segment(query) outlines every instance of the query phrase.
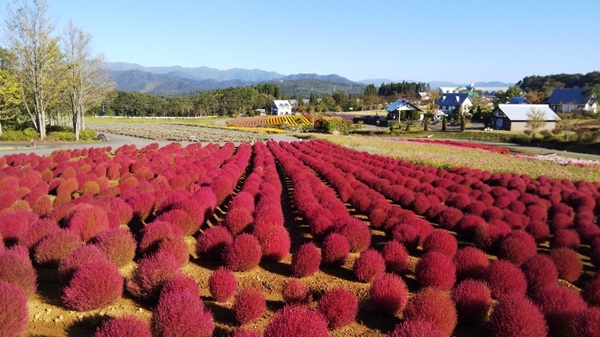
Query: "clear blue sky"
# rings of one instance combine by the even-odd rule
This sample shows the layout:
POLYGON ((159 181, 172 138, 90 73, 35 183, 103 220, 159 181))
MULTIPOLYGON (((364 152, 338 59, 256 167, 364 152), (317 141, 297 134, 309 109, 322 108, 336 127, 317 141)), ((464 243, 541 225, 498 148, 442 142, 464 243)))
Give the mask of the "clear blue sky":
MULTIPOLYGON (((79 28, 93 35, 94 50, 105 54, 107 61, 136 63, 146 66, 162 66, 209 67, 223 70, 234 68, 259 69, 277 72, 285 75, 299 73, 338 74, 353 80, 384 78, 396 81, 406 80, 425 81, 443 80, 464 83, 496 80, 514 83, 525 76, 564 73, 585 73, 600 69, 600 0, 512 0, 498 1, 436 0, 422 1, 306 0, 296 1, 276 0, 212 1, 182 0, 49 0, 50 15, 58 20, 57 31, 61 32, 71 19, 79 28)), ((5 4, 12 0, 1 0, 0 18, 4 24, 5 4)))

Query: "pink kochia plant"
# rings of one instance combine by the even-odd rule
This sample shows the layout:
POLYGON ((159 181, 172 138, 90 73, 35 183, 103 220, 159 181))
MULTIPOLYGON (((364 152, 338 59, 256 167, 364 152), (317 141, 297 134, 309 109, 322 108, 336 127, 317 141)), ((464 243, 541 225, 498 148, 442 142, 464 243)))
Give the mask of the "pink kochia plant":
POLYGON ((494 307, 487 325, 490 336, 495 337, 545 337, 548 333, 548 328, 542 314, 533 303, 521 295, 507 295, 502 297, 494 307))
POLYGON ((308 288, 299 280, 295 278, 289 278, 287 282, 284 286, 282 290, 282 294, 283 300, 287 303, 303 303, 311 300, 311 298, 308 294, 308 288))
POLYGON ((171 254, 160 252, 151 256, 144 258, 139 261, 138 266, 134 271, 132 277, 126 281, 127 290, 135 297, 148 300, 157 298, 164 283, 181 273, 179 263, 171 254))
POLYGON ((459 321, 463 324, 470 324, 477 325, 482 322, 492 304, 491 293, 487 285, 483 282, 471 279, 466 279, 458 284, 453 291, 453 298, 455 302, 459 321))
POLYGON ((443 337, 444 335, 439 329, 431 323, 426 321, 418 320, 407 320, 397 325, 394 330, 389 333, 388 337, 413 337, 417 336, 422 337, 443 337))
POLYGON ((204 306, 200 298, 188 292, 170 292, 162 297, 153 311, 151 326, 154 335, 166 337, 192 336, 201 337, 207 337, 212 336, 215 327, 212 315, 204 306))
POLYGON ((343 288, 336 288, 325 293, 318 304, 318 311, 328 320, 330 328, 335 329, 348 325, 354 321, 358 312, 358 302, 355 294, 347 289, 343 288))
POLYGON ((4 281, 14 283, 22 288, 26 296, 30 296, 35 293, 37 285, 37 275, 28 256, 27 249, 21 246, 14 246, 0 253, 0 281, 4 281))
POLYGON ((147 323, 133 316, 123 316, 106 321, 103 325, 99 327, 93 337, 152 337, 151 331, 147 323))
POLYGON ((212 297, 216 299, 219 302, 225 302, 232 298, 236 291, 237 287, 237 282, 235 276, 228 268, 221 267, 213 271, 208 281, 209 291, 212 297))
POLYGON ((386 264, 387 271, 398 274, 403 274, 408 271, 409 265, 409 254, 406 248, 400 243, 392 240, 387 242, 382 250, 382 254, 386 264))
POLYGON ((383 257, 376 249, 370 249, 363 252, 360 256, 355 262, 353 270, 359 281, 367 283, 371 282, 378 277, 385 273, 386 268, 385 261, 383 257))
POLYGON ((327 322, 321 314, 312 310, 305 306, 295 305, 288 305, 276 313, 275 317, 269 322, 265 329, 264 334, 265 337, 330 337, 327 327, 327 322))
POLYGON ((0 336, 23 336, 27 327, 29 319, 27 301, 27 296, 21 287, 15 284, 4 281, 0 281, 0 336))
POLYGON ((456 270, 451 258, 444 254, 436 251, 432 251, 423 255, 421 259, 417 264, 415 274, 421 287, 432 287, 447 291, 452 289, 456 280, 456 270))
POLYGON ((235 298, 235 302, 232 308, 236 319, 241 325, 254 322, 260 318, 266 312, 266 301, 264 296, 260 290, 251 288, 247 288, 241 290, 235 298))
POLYGON ((233 238, 231 234, 228 229, 223 226, 215 226, 209 228, 202 233, 198 239, 196 247, 197 254, 201 256, 210 259, 220 259, 223 249, 229 244, 233 242, 233 238))
POLYGON ((123 290, 123 278, 115 265, 107 261, 87 262, 75 271, 72 278, 69 283, 64 289, 62 299, 66 306, 76 310, 83 311, 101 308, 116 301, 121 297, 123 290))
POLYGON ((113 230, 109 230, 101 233, 93 239, 94 244, 104 251, 108 259, 119 267, 121 267, 132 261, 135 256, 136 244, 137 244, 130 231, 122 229, 117 229, 113 230))
POLYGON ((88 204, 78 204, 68 214, 66 220, 67 226, 70 230, 79 235, 79 236, 83 241, 87 241, 103 231, 109 228, 109 222, 107 214, 101 207, 88 204))
POLYGON ((299 247, 297 251, 293 254, 292 259, 291 267, 293 276, 300 278, 312 275, 318 271, 321 260, 321 255, 320 251, 314 243, 310 242, 304 244, 299 247))
POLYGON ((227 245, 223 251, 222 256, 224 262, 227 267, 234 271, 248 271, 258 266, 262 257, 262 253, 259 241, 253 235, 244 233, 236 237, 231 244, 227 245))
POLYGON ((405 319, 409 321, 418 320, 429 322, 438 329, 447 337, 451 336, 457 324, 457 313, 454 303, 448 294, 440 290, 431 288, 425 288, 412 297, 407 306, 404 312, 405 319))
POLYGON ((390 315, 394 315, 404 310, 408 299, 408 289, 404 281, 398 275, 386 273, 377 279, 371 284, 369 300, 375 310, 390 315))
POLYGON ((322 243, 322 247, 321 251, 323 256, 323 264, 334 266, 340 266, 344 264, 349 256, 350 248, 348 241, 345 236, 337 233, 332 233, 327 236, 322 243))

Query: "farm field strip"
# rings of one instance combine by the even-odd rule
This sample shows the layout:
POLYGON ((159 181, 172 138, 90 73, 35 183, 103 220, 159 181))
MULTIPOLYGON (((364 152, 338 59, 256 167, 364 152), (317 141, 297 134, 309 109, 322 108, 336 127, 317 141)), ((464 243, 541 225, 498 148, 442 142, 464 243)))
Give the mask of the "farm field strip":
MULTIPOLYGON (((24 327, 0 326, 0 332, 23 328, 31 335, 91 335, 101 324, 135 324, 122 321, 126 315, 138 317, 137 326, 159 335, 179 335, 188 330, 200 336, 223 336, 240 329, 253 329, 268 337, 287 336, 287 329, 313 329, 305 335, 382 336, 405 330, 420 321, 440 336, 521 336, 520 326, 533 326, 537 336, 583 327, 580 322, 598 322, 595 307, 600 305, 600 279, 596 268, 600 263, 600 183, 486 171, 464 167, 438 168, 354 150, 321 140, 296 142, 272 142, 209 144, 131 146, 56 151, 49 156, 11 155, 0 157, 0 293, 15 293, 14 314, 29 322, 24 327), (290 327, 278 325, 279 320, 296 321, 302 316, 313 324, 290 327), (508 333, 499 321, 521 321, 508 333), (564 306, 554 307, 550 298, 564 298, 564 306)), ((587 336, 573 329, 572 337, 587 336)))

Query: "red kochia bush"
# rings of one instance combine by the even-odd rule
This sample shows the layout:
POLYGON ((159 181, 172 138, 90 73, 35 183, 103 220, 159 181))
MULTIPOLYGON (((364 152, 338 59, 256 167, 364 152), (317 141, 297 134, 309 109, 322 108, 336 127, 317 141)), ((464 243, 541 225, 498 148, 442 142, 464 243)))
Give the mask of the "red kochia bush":
POLYGON ((545 287, 553 285, 558 281, 558 272, 554 263, 547 255, 537 254, 527 260, 521 265, 521 269, 526 278, 528 284, 528 288, 531 293, 535 293, 545 287))
POLYGON ((490 263, 485 272, 485 280, 488 284, 494 298, 498 299, 503 295, 508 294, 525 295, 527 288, 527 282, 523 273, 520 269, 508 261, 500 260, 495 260, 490 263))
POLYGON ((152 337, 152 334, 147 323, 138 318, 131 316, 125 316, 121 317, 118 317, 107 321, 99 327, 93 337, 152 337))
POLYGON ((369 283, 381 275, 385 272, 386 268, 385 262, 382 256, 376 249, 370 249, 363 252, 355 262, 353 270, 359 281, 369 283))
POLYGON ((94 244, 104 251, 108 259, 119 267, 121 267, 132 261, 135 256, 136 245, 137 243, 129 230, 119 229, 109 230, 101 233, 93 239, 94 244))
POLYGON ((320 251, 314 243, 310 242, 301 245, 293 255, 291 264, 292 276, 300 278, 305 277, 313 274, 318 271, 321 261, 321 255, 320 251))
POLYGON ((600 308, 594 307, 592 308, 588 308, 580 311, 574 315, 571 326, 570 331, 572 337, 597 337, 600 330, 600 308))
POLYGON ((456 270, 451 258, 442 253, 434 251, 424 254, 416 266, 415 274, 418 282, 421 287, 432 287, 447 291, 453 288, 456 278, 456 270))
POLYGON ((490 263, 488 258, 484 252, 474 247, 466 247, 457 251, 457 254, 455 255, 453 260, 456 268, 456 274, 457 280, 462 280, 468 278, 479 279, 484 276, 484 272, 490 263))
POLYGON ((360 220, 352 217, 349 217, 346 222, 341 229, 340 234, 344 235, 347 239, 350 246, 351 252, 362 252, 370 246, 371 242, 371 233, 369 227, 364 223, 360 220))
POLYGON ((260 262, 262 255, 260 244, 256 237, 250 234, 245 233, 238 236, 234 239, 232 243, 226 246, 223 251, 222 256, 224 262, 227 267, 234 271, 247 271, 256 267, 260 262))
POLYGON ((98 246, 90 244, 80 246, 63 259, 60 262, 58 270, 61 277, 65 282, 71 279, 73 273, 82 265, 89 262, 102 261, 107 261, 107 256, 98 246))
POLYGON ((253 233, 260 242, 262 254, 262 259, 268 261, 279 262, 287 256, 290 250, 291 243, 289 233, 283 226, 278 226, 280 227, 266 228, 259 230, 255 229, 253 233))
POLYGON ((261 334, 258 332, 254 330, 246 330, 238 329, 240 330, 236 330, 231 337, 261 337, 261 334))
POLYGON ((387 267, 387 271, 398 274, 403 274, 408 271, 409 265, 409 254, 405 247, 401 243, 392 240, 387 242, 382 250, 382 254, 387 267))
POLYGON ((199 255, 205 258, 212 259, 217 259, 221 257, 223 249, 228 245, 233 242, 233 238, 230 232, 223 226, 215 226, 209 228, 202 233, 199 237, 196 246, 196 250, 199 255))
POLYGON ((60 230, 60 228, 57 222, 49 218, 43 218, 36 221, 32 223, 28 230, 19 240, 19 244, 25 246, 30 249, 37 245, 41 240, 50 235, 54 234, 60 230))
POLYGON ((116 301, 121 297, 123 290, 123 278, 115 265, 107 261, 97 261, 83 264, 75 271, 72 278, 69 283, 63 290, 62 302, 68 307, 76 310, 83 311, 101 308, 116 301))
POLYGON ((455 301, 459 322, 469 325, 479 325, 485 317, 492 303, 491 293, 487 285, 483 282, 471 279, 466 279, 458 284, 453 291, 453 300, 455 301))
POLYGON ((439 229, 434 231, 426 237, 423 243, 423 250, 426 252, 430 252, 435 251, 440 252, 452 258, 456 254, 458 247, 458 243, 455 237, 447 231, 439 229))
POLYGON ((487 326, 491 337, 547 337, 548 329, 543 315, 533 303, 521 295, 504 295, 494 307, 487 326))
POLYGON ((159 252, 151 256, 144 258, 139 261, 138 266, 134 271, 132 277, 126 281, 127 290, 135 297, 143 299, 157 299, 163 284, 180 273, 180 263, 169 253, 159 252))
POLYGON ((158 305, 154 308, 151 323, 152 330, 156 336, 169 337, 189 336, 200 337, 207 337, 212 336, 215 327, 212 315, 204 306, 200 298, 188 292, 169 292, 159 301, 158 305))
POLYGON ((387 273, 377 279, 371 284, 369 300, 374 310, 390 315, 394 315, 405 309, 408 297, 408 289, 404 281, 398 275, 387 273))
POLYGON ((510 233, 499 242, 497 252, 498 257, 509 261, 519 266, 526 260, 537 253, 537 245, 534 238, 529 234, 523 231, 517 230, 510 233))
POLYGON ((103 231, 107 230, 109 227, 109 222, 107 214, 101 207, 88 204, 79 204, 70 210, 66 218, 66 223, 68 228, 79 236, 83 241, 87 241, 103 231))
POLYGON ((285 303, 302 303, 306 302, 310 300, 308 293, 308 288, 299 280, 295 278, 289 278, 287 282, 282 289, 282 297, 285 303))
POLYGON ((191 277, 184 274, 179 274, 172 278, 168 281, 164 283, 160 293, 159 300, 160 302, 160 298, 170 292, 188 292, 196 296, 200 296, 199 288, 194 278, 191 277))
POLYGON ((330 328, 335 329, 348 325, 354 321, 358 312, 358 302, 355 294, 352 292, 344 288, 335 288, 325 293, 318 303, 318 311, 328 320, 330 328))
POLYGON ((220 267, 211 273, 208 281, 209 291, 212 297, 216 299, 219 302, 225 302, 229 300, 235 294, 237 287, 237 282, 235 276, 228 268, 220 267))
POLYGON ((447 207, 437 215, 437 221, 440 225, 442 227, 446 229, 452 229, 459 221, 463 217, 463 213, 459 209, 452 207, 447 207))
POLYGON ((568 248, 555 248, 550 251, 550 257, 554 262, 559 274, 559 278, 572 282, 576 281, 582 273, 583 269, 583 264, 581 260, 576 252, 568 248))
POLYGON ((47 237, 40 241, 38 245, 35 247, 34 256, 35 261, 39 264, 58 265, 61 259, 67 256, 81 244, 81 240, 79 236, 69 230, 63 229, 47 237))
POLYGON ((567 334, 572 319, 575 314, 588 306, 575 290, 565 287, 557 285, 553 285, 540 290, 534 295, 532 299, 545 317, 551 334, 555 336, 567 334))
POLYGON ((448 294, 440 290, 429 288, 425 288, 413 296, 409 302, 404 312, 405 319, 409 321, 418 320, 430 322, 437 328, 447 337, 451 336, 457 324, 457 313, 454 303, 448 294))
POLYGON ((418 320, 407 320, 397 325, 394 330, 389 333, 387 337, 444 337, 443 333, 435 326, 431 323, 426 321, 418 320))
POLYGON ((27 327, 29 319, 27 301, 27 296, 21 287, 15 284, 3 281, 0 281, 0 336, 23 336, 27 327))
POLYGON ((350 248, 348 241, 345 236, 337 233, 330 233, 324 240, 321 247, 322 259, 323 264, 334 266, 340 266, 344 264, 349 256, 350 248))
POLYGON ((254 322, 260 318, 266 312, 266 299, 260 290, 251 288, 247 288, 241 290, 236 297, 232 309, 236 319, 241 325, 254 322))
POLYGON ((591 305, 596 306, 600 306, 600 274, 596 274, 594 278, 590 281, 588 283, 583 289, 581 294, 585 301, 591 305))
POLYGON ((579 235, 576 230, 564 229, 560 229, 555 232, 552 238, 551 245, 552 248, 560 248, 564 247, 572 249, 577 250, 581 242, 580 241, 579 235))
POLYGON ((0 236, 2 236, 4 240, 20 240, 28 230, 32 224, 38 220, 38 216, 34 213, 24 210, 10 210, 4 209, 2 213, 0 213, 0 236))
POLYGON ((16 284, 21 287, 27 296, 31 296, 35 293, 37 285, 36 283, 37 279, 37 274, 31 263, 28 256, 26 255, 27 251, 25 248, 22 253, 14 247, 13 248, 0 252, 0 280, 16 284))
POLYGON ((293 305, 287 305, 276 313, 275 317, 269 322, 264 331, 264 337, 330 337, 327 327, 328 323, 320 313, 312 310, 305 306, 293 305))

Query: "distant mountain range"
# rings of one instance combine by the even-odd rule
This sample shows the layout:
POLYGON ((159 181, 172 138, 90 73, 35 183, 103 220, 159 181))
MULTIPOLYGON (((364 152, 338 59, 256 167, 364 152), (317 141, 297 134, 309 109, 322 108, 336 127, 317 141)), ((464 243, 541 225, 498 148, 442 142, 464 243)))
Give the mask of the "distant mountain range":
MULTIPOLYGON (((106 66, 118 90, 157 94, 180 94, 233 87, 246 86, 261 83, 275 83, 281 88, 282 93, 293 96, 307 96, 311 93, 319 95, 330 94, 337 92, 345 92, 349 94, 361 94, 367 84, 375 84, 378 88, 382 83, 399 82, 386 79, 374 79, 355 82, 338 75, 299 74, 287 75, 256 69, 238 69, 220 70, 203 66, 192 68, 178 66, 162 67, 145 67, 138 64, 119 62, 108 62, 106 66)), ((430 82, 431 90, 443 86, 463 86, 466 85, 449 82, 430 82)), ((475 82, 476 86, 488 86, 500 87, 514 85, 500 82, 475 82)))

